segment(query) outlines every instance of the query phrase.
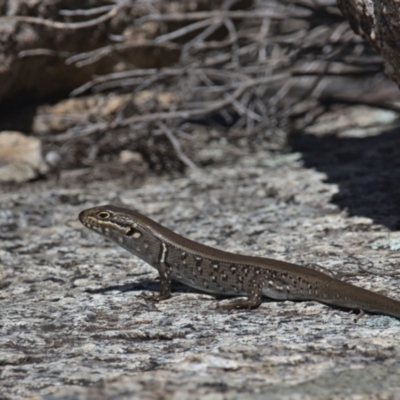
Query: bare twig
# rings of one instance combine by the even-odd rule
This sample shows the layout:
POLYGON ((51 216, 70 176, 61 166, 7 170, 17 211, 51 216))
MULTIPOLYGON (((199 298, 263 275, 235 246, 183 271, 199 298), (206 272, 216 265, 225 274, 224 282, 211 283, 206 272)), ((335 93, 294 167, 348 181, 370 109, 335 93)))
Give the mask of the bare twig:
POLYGON ((19 58, 30 57, 44 56, 59 57, 65 58, 69 56, 70 54, 71 53, 64 52, 60 52, 55 50, 49 49, 35 48, 37 49, 24 50, 19 52, 18 55, 19 58))
POLYGON ((80 53, 71 57, 66 60, 66 64, 71 64, 75 63, 77 67, 80 67, 91 64, 95 62, 104 57, 108 56, 113 53, 121 52, 137 48, 148 47, 153 46, 151 47, 165 48, 169 50, 179 50, 180 46, 176 44, 170 42, 156 43, 151 40, 144 40, 137 42, 131 42, 114 44, 102 47, 97 49, 90 52, 80 53))
POLYGON ((173 133, 164 123, 160 122, 157 123, 157 124, 168 139, 170 142, 176 153, 178 157, 184 164, 190 168, 195 169, 197 168, 196 164, 188 157, 183 153, 180 143, 173 133))
POLYGON ((69 16, 87 16, 96 15, 101 13, 108 12, 115 8, 115 6, 108 5, 106 6, 102 6, 94 8, 88 9, 65 10, 60 10, 59 13, 60 15, 69 16))
POLYGON ((138 24, 149 21, 176 22, 180 22, 209 19, 212 18, 227 19, 225 18, 236 19, 248 18, 251 19, 261 19, 268 18, 280 20, 288 18, 288 14, 283 13, 272 10, 264 9, 266 10, 252 11, 208 11, 184 13, 155 14, 150 14, 140 18, 135 22, 138 24))
POLYGON ((219 22, 219 20, 213 19, 206 19, 186 26, 182 28, 169 33, 157 37, 155 40, 156 43, 162 43, 168 41, 174 40, 180 37, 184 36, 189 33, 203 28, 215 23, 219 22))
POLYGON ((97 25, 110 19, 116 16, 120 9, 125 5, 125 1, 119 0, 116 5, 110 11, 103 15, 97 18, 92 19, 88 21, 79 22, 73 23, 68 23, 53 21, 35 17, 13 15, 0 17, 0 23, 3 19, 5 21, 9 20, 23 22, 33 24, 42 25, 54 29, 82 29, 91 27, 97 25))
POLYGON ((181 119, 188 119, 208 115, 229 105, 238 98, 245 92, 252 87, 270 83, 289 79, 291 75, 288 73, 283 73, 272 76, 256 79, 254 80, 250 79, 246 82, 242 83, 233 93, 222 100, 218 100, 203 108, 191 110, 183 110, 168 112, 151 113, 142 115, 138 115, 118 121, 114 121, 109 123, 103 122, 96 123, 82 128, 75 128, 63 134, 58 135, 52 140, 57 141, 63 141, 78 137, 87 136, 96 132, 125 127, 132 125, 139 122, 149 122, 162 120, 181 119))
POLYGON ((223 21, 226 28, 227 28, 229 33, 230 39, 232 42, 232 52, 231 50, 232 56, 232 62, 237 64, 239 62, 239 58, 238 51, 239 50, 238 43, 238 37, 235 26, 234 25, 231 19, 226 19, 223 21))

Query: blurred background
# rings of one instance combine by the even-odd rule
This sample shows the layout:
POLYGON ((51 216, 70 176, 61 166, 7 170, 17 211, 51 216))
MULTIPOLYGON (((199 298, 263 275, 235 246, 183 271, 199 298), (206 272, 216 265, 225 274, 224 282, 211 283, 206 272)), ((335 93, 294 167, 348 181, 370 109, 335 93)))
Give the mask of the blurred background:
MULTIPOLYGON (((332 135, 344 139, 374 136, 397 125, 399 92, 397 85, 384 75, 381 57, 373 47, 354 33, 333 0, 293 0, 259 1, 255 0, 183 1, 158 0, 140 1, 47 0, 41 1, 16 0, 12 2, 0 1, 0 139, 0 181, 11 183, 40 179, 55 179, 64 182, 105 180, 123 177, 131 183, 152 174, 180 174, 191 168, 234 163, 237 158, 262 150, 283 152, 301 150, 306 162, 327 172, 326 157, 306 157, 309 149, 333 147, 332 135)), ((356 141, 335 141, 336 150, 343 142, 347 152, 359 154, 360 148, 350 149, 356 141)))

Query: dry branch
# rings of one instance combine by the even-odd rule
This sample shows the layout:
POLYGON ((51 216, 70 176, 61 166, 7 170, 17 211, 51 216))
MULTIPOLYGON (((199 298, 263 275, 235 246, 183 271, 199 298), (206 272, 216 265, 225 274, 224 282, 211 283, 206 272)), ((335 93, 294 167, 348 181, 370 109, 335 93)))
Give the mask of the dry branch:
POLYGON ((278 82, 290 78, 290 74, 285 73, 285 74, 276 75, 256 80, 250 80, 239 86, 232 95, 226 96, 225 100, 219 100, 212 103, 201 108, 197 108, 192 110, 184 110, 168 112, 152 113, 141 115, 136 115, 129 118, 118 120, 108 123, 102 122, 91 124, 88 126, 80 129, 76 127, 66 133, 55 136, 52 140, 59 141, 64 141, 90 135, 98 132, 131 126, 131 125, 142 122, 153 122, 162 120, 187 119, 206 116, 223 108, 231 104, 242 95, 247 90, 253 87, 258 86, 272 82, 278 82))
POLYGON ((88 69, 94 72, 91 79, 82 81, 74 87, 70 96, 94 95, 103 98, 119 96, 124 99, 119 109, 110 115, 103 116, 101 105, 77 116, 63 115, 48 118, 56 127, 45 139, 50 146, 61 143, 61 159, 67 159, 81 143, 95 152, 87 150, 82 167, 89 165, 109 146, 114 146, 115 153, 128 146, 132 151, 173 156, 178 164, 190 167, 201 164, 188 140, 181 139, 192 135, 194 121, 210 126, 221 136, 225 136, 234 143, 244 140, 249 148, 264 146, 272 149, 282 145, 293 120, 302 119, 296 126, 304 127, 320 114, 327 103, 359 101, 394 109, 398 107, 388 101, 380 102, 373 98, 363 99, 363 85, 347 85, 348 80, 358 78, 369 79, 381 70, 380 58, 354 34, 335 6, 334 0, 314 1, 305 0, 285 1, 250 0, 240 3, 245 8, 236 10, 224 9, 237 3, 230 1, 209 2, 209 10, 200 9, 187 10, 187 2, 171 2, 120 0, 112 4, 100 3, 95 7, 72 9, 61 8, 55 18, 65 18, 64 22, 29 16, 0 17, 0 21, 17 21, 31 24, 47 32, 54 30, 65 36, 70 29, 77 35, 84 29, 83 34, 94 38, 98 25, 109 27, 106 41, 93 47, 78 46, 79 52, 61 47, 32 46, 19 50, 19 57, 31 61, 47 57, 60 60, 66 67, 81 71, 88 69), (66 128, 58 131, 56 122, 66 128))
MULTIPOLYGON (((85 10, 85 13, 79 12, 82 10, 76 10, 75 15, 84 15, 87 16, 103 12, 109 10, 107 13, 96 18, 87 21, 71 23, 53 21, 41 18, 26 16, 13 15, 0 17, 0 22, 6 22, 13 21, 45 26, 47 28, 64 30, 69 29, 83 29, 92 27, 111 19, 126 5, 126 0, 118 0, 115 6, 109 7, 100 7, 89 10, 85 10)), ((63 15, 74 15, 73 13, 66 13, 63 9, 59 12, 63 15)))

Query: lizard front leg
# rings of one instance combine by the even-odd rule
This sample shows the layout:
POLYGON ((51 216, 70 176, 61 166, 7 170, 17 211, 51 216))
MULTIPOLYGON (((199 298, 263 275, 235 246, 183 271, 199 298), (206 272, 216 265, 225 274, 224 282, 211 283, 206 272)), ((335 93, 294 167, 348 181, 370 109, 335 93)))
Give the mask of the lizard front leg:
POLYGON ((168 250, 167 245, 163 242, 161 242, 161 248, 160 255, 158 261, 153 266, 158 270, 159 274, 160 281, 159 294, 144 295, 145 298, 151 300, 155 301, 159 301, 167 299, 171 296, 171 287, 172 283, 171 276, 171 269, 166 260, 168 250))

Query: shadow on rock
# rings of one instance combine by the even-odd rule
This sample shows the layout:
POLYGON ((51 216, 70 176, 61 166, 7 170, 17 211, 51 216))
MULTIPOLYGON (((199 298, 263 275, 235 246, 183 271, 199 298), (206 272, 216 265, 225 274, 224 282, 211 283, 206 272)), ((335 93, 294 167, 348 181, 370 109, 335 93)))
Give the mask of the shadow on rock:
POLYGON ((333 135, 320 137, 312 135, 293 135, 288 141, 294 151, 300 151, 303 155, 304 165, 308 168, 314 168, 326 174, 328 183, 338 184, 339 192, 333 196, 332 202, 338 205, 340 209, 347 210, 349 216, 362 216, 370 218, 377 224, 381 224, 392 230, 400 230, 400 127, 390 131, 386 131, 376 136, 360 138, 343 138, 333 135))

